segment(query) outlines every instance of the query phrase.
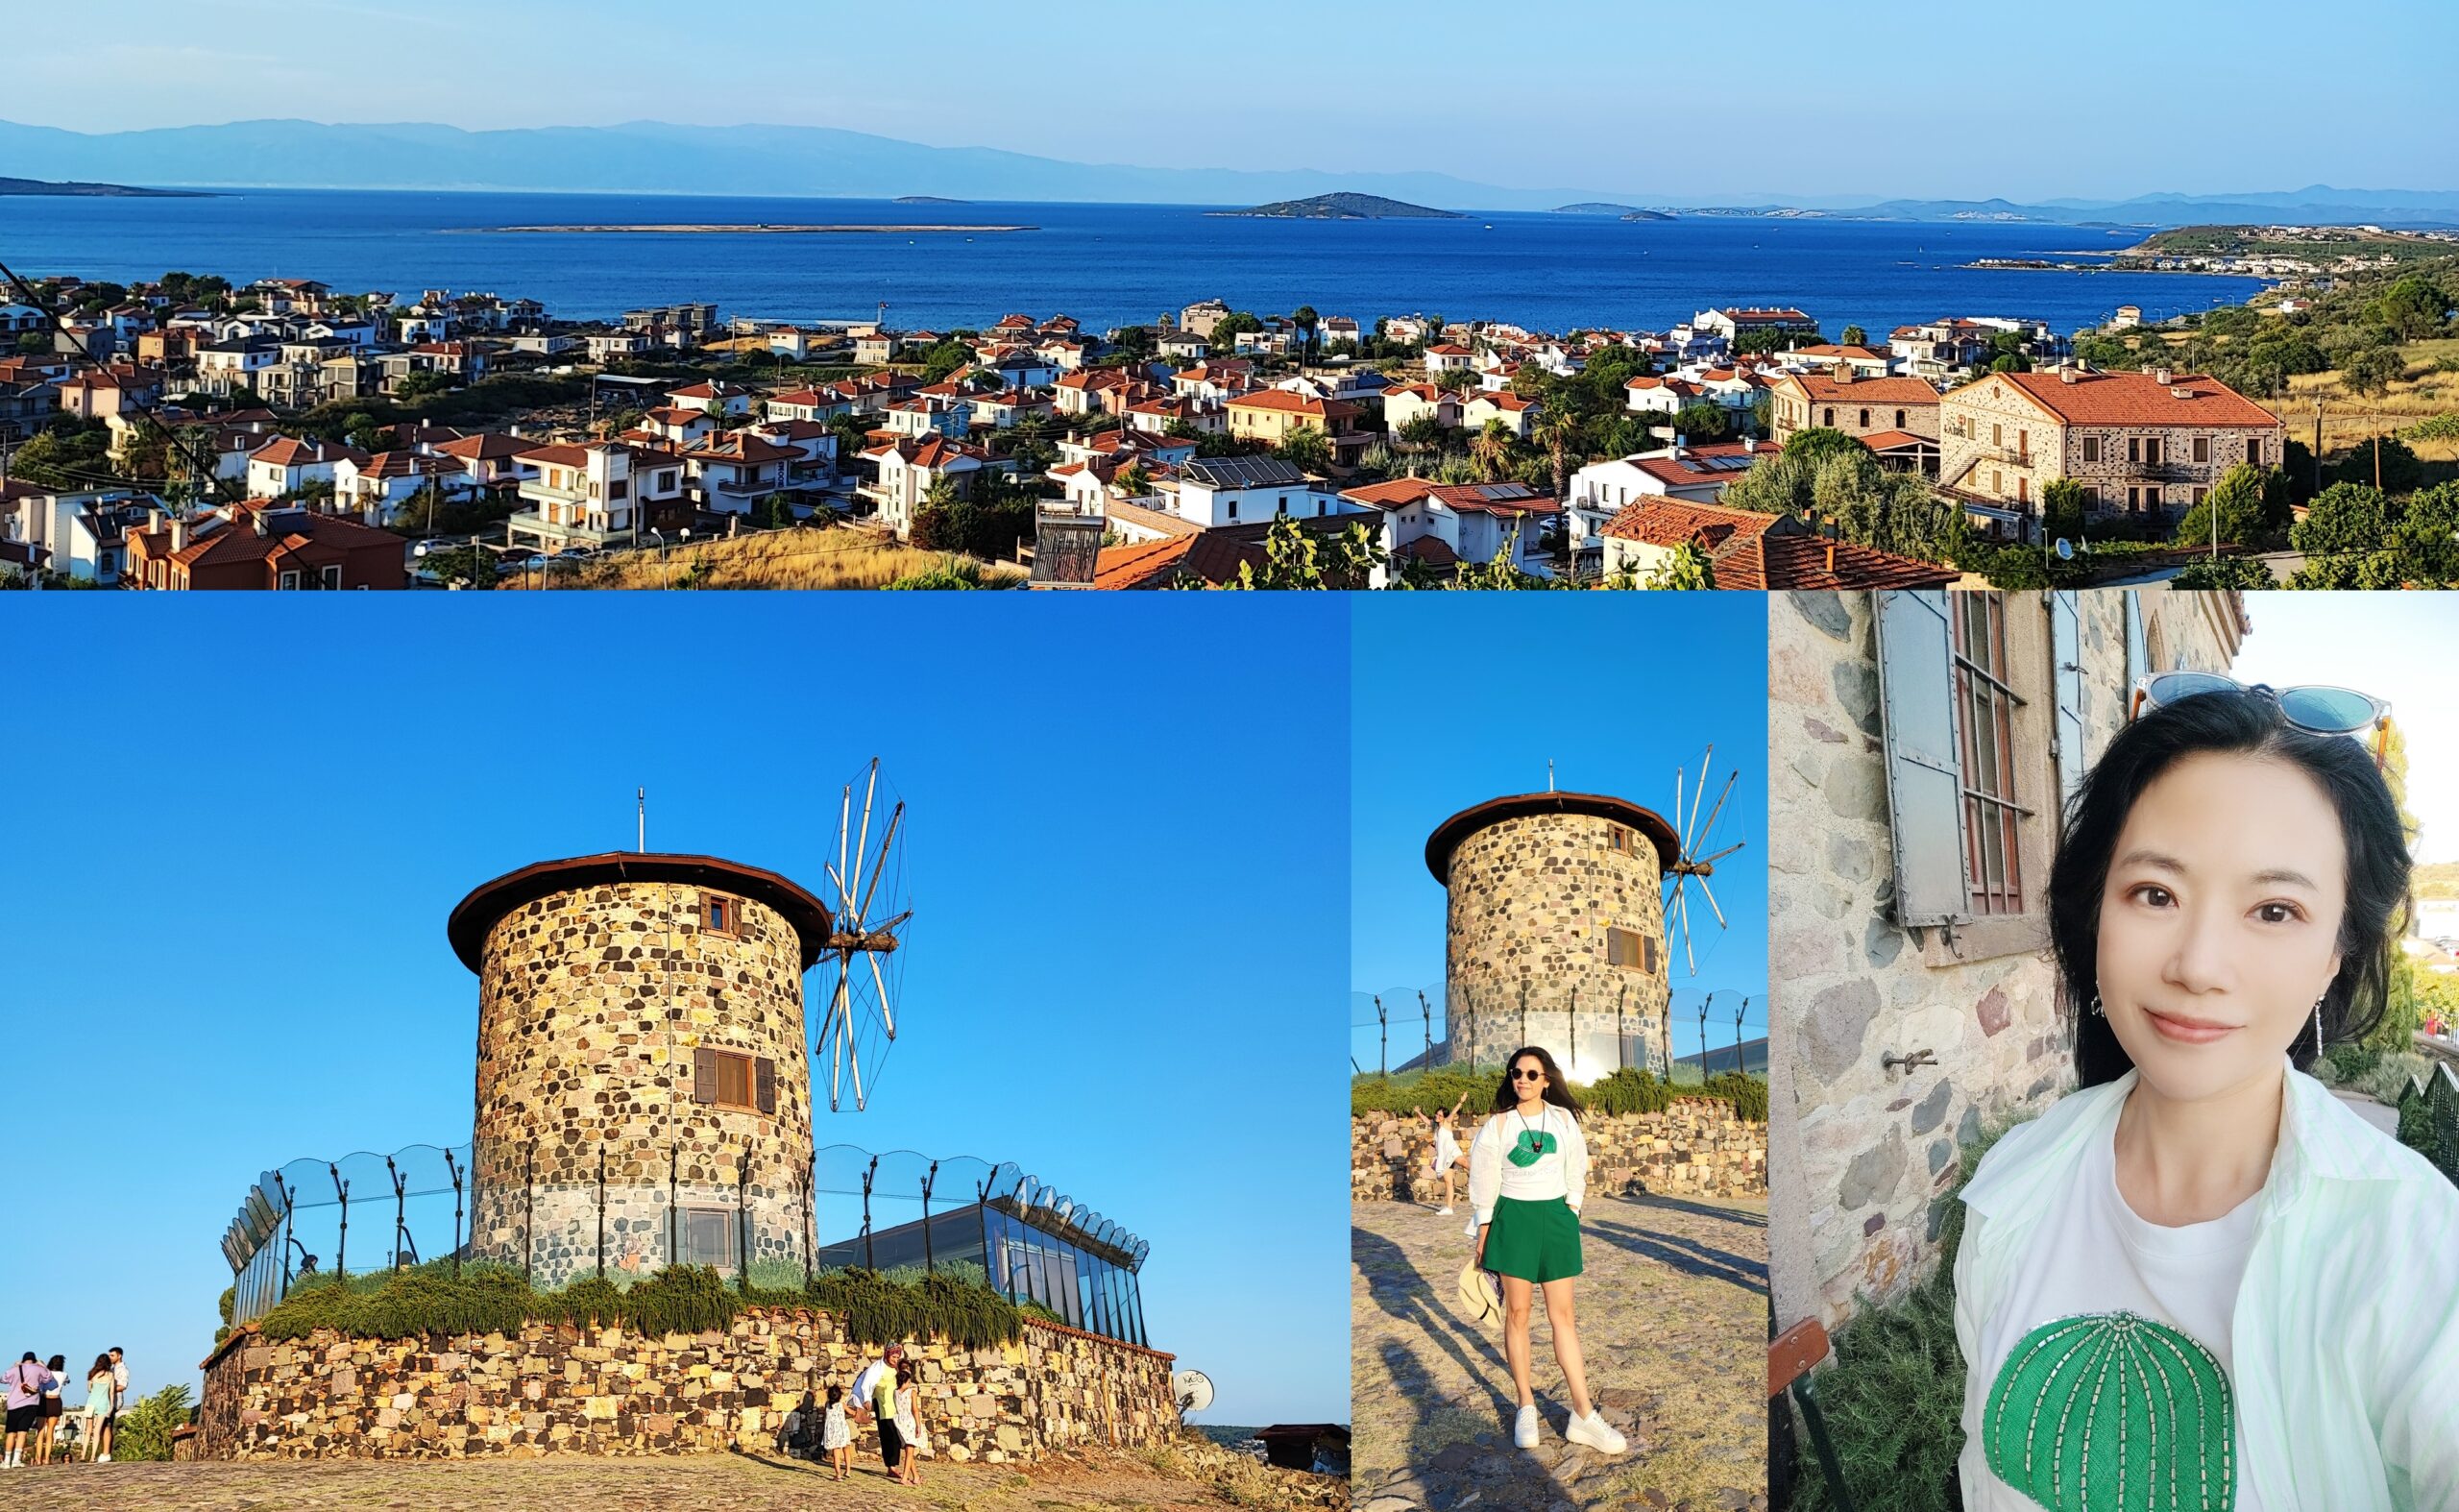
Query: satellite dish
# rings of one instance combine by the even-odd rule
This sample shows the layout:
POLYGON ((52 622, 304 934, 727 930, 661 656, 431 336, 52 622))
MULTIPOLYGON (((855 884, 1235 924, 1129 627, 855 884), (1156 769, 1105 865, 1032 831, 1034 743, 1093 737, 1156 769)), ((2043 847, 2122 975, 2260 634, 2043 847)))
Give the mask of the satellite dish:
POLYGON ((2055 541, 2054 551, 2060 561, 2072 561, 2075 554, 2074 547, 2067 538, 2061 537, 2055 541))
POLYGON ((1207 1409, 1213 1401, 1213 1387, 1207 1377, 1199 1371, 1187 1369, 1175 1372, 1171 1378, 1173 1390, 1181 1417, 1207 1409))

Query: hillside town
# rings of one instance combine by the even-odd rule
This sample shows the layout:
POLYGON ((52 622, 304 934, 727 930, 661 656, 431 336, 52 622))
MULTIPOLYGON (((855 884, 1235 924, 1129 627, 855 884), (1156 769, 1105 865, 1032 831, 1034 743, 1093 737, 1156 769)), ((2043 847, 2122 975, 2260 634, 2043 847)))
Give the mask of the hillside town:
POLYGON ((0 574, 54 587, 329 589, 586 585, 602 560, 780 531, 842 533, 995 565, 1048 590, 1204 586, 1706 586, 1757 589, 1953 585, 1971 574, 1969 541, 2041 556, 2053 532, 2155 541, 2238 468, 2282 469, 2289 439, 2274 413, 2210 375, 2090 361, 2042 321, 1952 315, 1873 335, 1793 307, 1709 307, 1666 330, 1545 331, 1422 314, 1252 313, 1207 298, 1145 324, 1094 332, 1064 314, 1009 314, 979 329, 932 331, 878 321, 785 324, 683 303, 599 321, 560 319, 535 300, 450 290, 348 292, 297 277, 246 282, 178 273, 129 286, 59 276, 22 286, 0 308, 0 574), (1812 476, 1838 446, 1851 452, 1850 500, 1812 476), (1898 524, 1856 526, 1864 496, 1898 524))

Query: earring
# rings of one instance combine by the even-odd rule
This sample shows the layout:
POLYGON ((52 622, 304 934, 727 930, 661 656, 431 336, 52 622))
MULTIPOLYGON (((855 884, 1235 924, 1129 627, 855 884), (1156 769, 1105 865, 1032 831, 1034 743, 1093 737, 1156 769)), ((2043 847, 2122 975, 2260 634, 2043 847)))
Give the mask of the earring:
POLYGON ((2088 1011, 2092 1016, 2105 1016, 2105 1012, 2100 994, 2096 991, 2091 1000, 2088 1011))
POLYGON ((2320 1055, 2325 1046, 2323 1017, 2323 1007, 2327 995, 2327 988, 2323 994, 2317 998, 2314 1010, 2314 1023, 2317 1044, 2317 1054, 2320 1055))

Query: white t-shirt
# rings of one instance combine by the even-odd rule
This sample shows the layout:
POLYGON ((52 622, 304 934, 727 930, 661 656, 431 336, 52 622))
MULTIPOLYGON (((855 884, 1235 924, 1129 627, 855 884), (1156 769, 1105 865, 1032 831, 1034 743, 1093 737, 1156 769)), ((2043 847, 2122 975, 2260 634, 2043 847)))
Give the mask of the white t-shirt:
POLYGON ((884 1359, 870 1361, 858 1373, 853 1384, 853 1399, 863 1404, 866 1409, 871 1407, 882 1374, 890 1370, 884 1359))
POLYGON ((1498 1198, 1534 1202, 1562 1197, 1575 1212, 1584 1200, 1588 1155, 1576 1118, 1567 1110, 1547 1103, 1536 1117, 1524 1117, 1515 1110, 1492 1115, 1479 1129, 1471 1147, 1469 1199, 1474 1213, 1468 1232, 1492 1222, 1493 1207, 1498 1198), (1523 1163, 1510 1158, 1514 1150, 1539 1149, 1536 1158, 1523 1163))
POLYGON ((1460 1153, 1457 1138, 1452 1124, 1437 1124, 1434 1138, 1434 1169, 1438 1174, 1456 1163, 1460 1153))
POLYGON ((2191 1407, 2198 1384, 2227 1397, 2235 1421, 2230 1322, 2256 1234, 2261 1192, 2216 1220, 2179 1227, 2155 1226, 2129 1207, 2116 1183, 2113 1120, 2109 1134, 2093 1142, 2038 1228, 2043 1245, 2017 1276, 2005 1304, 1980 1322, 1981 1358, 1967 1376, 1967 1418, 1977 1406, 1984 1431, 1966 1443, 1963 1484, 1980 1492, 1967 1512, 2038 1512, 2039 1504, 1990 1471, 1985 1442, 2020 1412, 2027 1427, 2017 1432, 2045 1468, 2055 1457, 2061 1425, 2073 1435, 2091 1416, 2093 1392, 2131 1391, 2143 1406, 2150 1432, 2126 1445, 2106 1432, 2119 1407, 2113 1395, 2093 1434, 2090 1474, 2115 1474, 2121 1452, 2131 1457, 2134 1473, 2179 1471, 2182 1505, 2201 1505, 2192 1477, 2230 1467, 2238 1482, 2234 1512, 2263 1512, 2242 1474, 2244 1434, 2241 1422, 2230 1444, 2203 1455, 2163 1456, 2161 1444, 2211 1420, 2191 1407), (2035 1366, 2018 1390, 2009 1364, 2020 1345, 2035 1366), (2042 1377, 2038 1367, 2071 1351, 2074 1375, 2042 1377), (2120 1312, 2175 1330, 2186 1339, 2142 1333, 2140 1321, 2113 1319, 2120 1312), (2033 1339, 2034 1332, 2061 1320, 2107 1319, 2033 1339))

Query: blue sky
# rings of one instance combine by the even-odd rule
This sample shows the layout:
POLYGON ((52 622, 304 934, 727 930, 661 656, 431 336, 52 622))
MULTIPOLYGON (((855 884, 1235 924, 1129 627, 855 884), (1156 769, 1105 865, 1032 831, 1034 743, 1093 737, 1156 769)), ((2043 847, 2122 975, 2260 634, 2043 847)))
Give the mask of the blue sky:
POLYGON ((1549 759, 1558 788, 1625 797, 1673 819, 1677 768, 1695 781, 1706 746, 1715 745, 1710 806, 1728 772, 1740 773, 1715 834, 1745 847, 1718 864, 1712 886, 1731 928, 1716 937, 1708 911, 1692 900, 1700 970, 1691 974, 1673 939, 1674 1052, 1688 1056, 1700 1045, 1694 1006, 1704 991, 1718 990, 1707 1034, 1712 1049, 1732 1044, 1735 992, 1753 996, 1742 1038, 1765 1033, 1766 600, 1758 594, 1361 596, 1351 608, 1351 1053, 1372 1071, 1379 1034, 1356 994, 1384 993, 1394 1011, 1393 1064, 1424 1046, 1414 989, 1440 984, 1445 970, 1445 894, 1424 863, 1424 840, 1449 815, 1494 797, 1546 790, 1549 759))
POLYGON ((93 131, 294 115, 359 121, 441 121, 472 128, 614 123, 632 119, 840 126, 939 145, 988 145, 1067 159, 1160 166, 1448 171, 1479 183, 1663 195, 1838 194, 2038 198, 2338 187, 2457 188, 2446 144, 2459 137, 2459 93, 2447 88, 2459 11, 2438 0, 2343 0, 2323 12, 2282 0, 2070 0, 2051 9, 1893 0, 1881 11, 1801 0, 1760 0, 1744 9, 1570 0, 1501 10, 1471 0, 1427 0, 1401 10, 1266 0, 1217 8, 1114 0, 1029 9, 985 0, 942 0, 921 31, 904 9, 747 0, 706 13, 648 0, 115 0, 80 25, 15 29, 6 118, 93 131), (685 58, 685 77, 725 86, 644 89, 638 71, 585 66, 597 37, 685 58), (2399 102, 2393 117, 2367 115, 2339 87, 2360 68, 2366 99, 2399 102))
POLYGON ((2434 594, 2321 594, 2277 592, 2248 596, 2252 629, 2230 671, 2241 680, 2274 685, 2322 684, 2353 688, 2389 701, 2408 744, 2408 806, 2421 826, 2412 850, 2422 863, 2459 861, 2459 690, 2451 679, 2450 646, 2459 644, 2459 597, 2434 594))
POLYGON ((915 908, 899 1038, 868 1112, 818 1113, 817 1140, 1017 1160, 1151 1241, 1142 1285, 1153 1342, 1216 1381, 1215 1422, 1347 1420, 1346 1085, 1336 1048, 1346 931, 1344 607, 1331 599, 1159 596, 1024 602, 1025 596, 329 596, 277 603, 260 595, 144 605, 105 596, 2 596, 0 645, 51 647, 0 709, 0 744, 16 777, 0 855, 0 915, 14 922, 0 992, 17 1132, 0 1271, 0 1348, 85 1357, 125 1344, 144 1389, 196 1376, 230 1273, 216 1244, 248 1183, 280 1160, 468 1137, 477 987, 446 945, 446 913, 475 884, 533 861, 633 846, 635 786, 647 786, 651 848, 706 852, 777 869, 824 890, 840 785, 873 754, 907 801, 915 908), (1230 614, 1246 654, 1210 657, 1230 614), (98 1108, 113 1137, 95 1155, 98 1108))

